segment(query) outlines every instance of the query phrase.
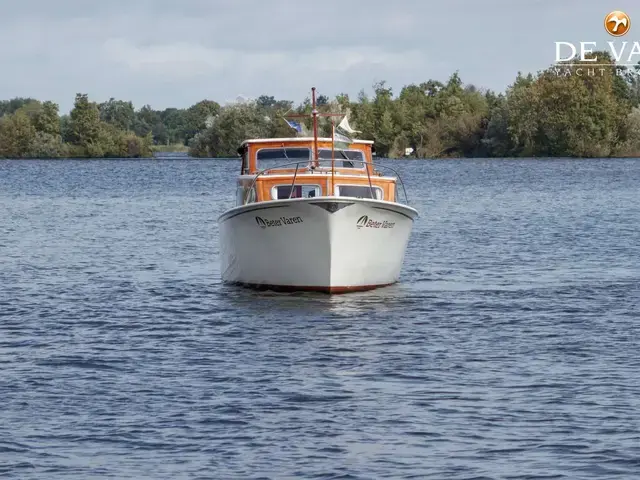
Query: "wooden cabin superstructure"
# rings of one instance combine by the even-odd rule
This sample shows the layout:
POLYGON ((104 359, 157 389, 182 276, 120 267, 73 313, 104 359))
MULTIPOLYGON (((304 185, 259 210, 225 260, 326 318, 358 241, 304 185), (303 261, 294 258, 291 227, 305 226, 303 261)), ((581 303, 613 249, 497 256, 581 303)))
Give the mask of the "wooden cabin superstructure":
POLYGON ((240 175, 238 179, 237 206, 249 203, 292 198, 346 196, 361 198, 375 198, 379 200, 396 201, 396 177, 387 177, 375 169, 372 162, 373 154, 373 141, 355 140, 345 149, 332 149, 332 138, 322 138, 294 137, 288 138, 254 139, 245 141, 238 150, 242 160, 240 175), (314 158, 316 145, 318 160, 314 158))

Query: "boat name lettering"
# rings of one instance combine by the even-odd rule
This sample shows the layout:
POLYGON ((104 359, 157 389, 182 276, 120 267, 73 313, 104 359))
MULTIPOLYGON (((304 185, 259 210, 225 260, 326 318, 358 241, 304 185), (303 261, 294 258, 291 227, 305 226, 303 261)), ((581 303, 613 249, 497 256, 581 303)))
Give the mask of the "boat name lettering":
POLYGON ((378 221, 370 218, 365 214, 358 219, 357 224, 357 229, 366 228, 372 228, 381 229, 379 228, 387 229, 394 228, 395 222, 382 221, 378 221))
POLYGON ((303 223, 303 219, 300 217, 281 217, 277 219, 273 220, 260 217, 256 215, 255 219, 257 224, 262 228, 273 227, 277 227, 285 225, 291 225, 299 223, 303 223))

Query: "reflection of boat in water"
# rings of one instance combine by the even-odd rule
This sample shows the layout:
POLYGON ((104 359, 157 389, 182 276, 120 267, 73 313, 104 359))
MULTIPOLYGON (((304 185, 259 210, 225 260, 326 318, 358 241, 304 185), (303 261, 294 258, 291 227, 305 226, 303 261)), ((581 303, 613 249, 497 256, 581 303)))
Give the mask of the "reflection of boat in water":
POLYGON ((222 281, 272 289, 305 290, 339 293, 371 289, 397 282, 414 220, 419 215, 416 210, 398 201, 398 176, 384 176, 372 162, 373 141, 347 139, 344 147, 336 148, 336 139, 346 140, 334 133, 331 138, 317 138, 317 116, 338 116, 337 114, 317 114, 313 89, 313 106, 314 136, 247 140, 238 148, 243 160, 237 184, 236 205, 218 218, 220 228, 222 281))

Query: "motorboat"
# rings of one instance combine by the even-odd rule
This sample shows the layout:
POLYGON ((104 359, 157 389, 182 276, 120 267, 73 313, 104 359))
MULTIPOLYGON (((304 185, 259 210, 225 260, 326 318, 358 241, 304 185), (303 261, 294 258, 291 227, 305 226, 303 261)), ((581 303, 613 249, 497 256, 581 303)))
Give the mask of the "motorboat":
POLYGON ((334 118, 345 114, 318 113, 314 88, 312 88, 312 104, 313 136, 295 136, 288 138, 258 138, 245 140, 237 149, 242 164, 237 180, 236 205, 224 212, 218 219, 220 239, 221 275, 223 282, 264 289, 294 291, 316 291, 334 294, 368 290, 393 284, 399 280, 407 246, 418 211, 409 205, 401 178, 394 169, 373 163, 374 141, 351 138, 347 133, 356 132, 343 120, 346 131, 337 127, 334 118), (332 116, 332 137, 318 137, 318 117, 332 116), (400 186, 405 202, 399 200, 400 186))

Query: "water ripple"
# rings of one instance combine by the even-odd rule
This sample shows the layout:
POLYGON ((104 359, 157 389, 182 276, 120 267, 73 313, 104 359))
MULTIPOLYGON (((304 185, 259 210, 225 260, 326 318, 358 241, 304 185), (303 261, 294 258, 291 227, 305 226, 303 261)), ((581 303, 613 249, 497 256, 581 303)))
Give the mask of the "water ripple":
POLYGON ((342 479, 636 479, 640 470, 640 278, 637 227, 640 222, 640 162, 633 160, 528 160, 397 162, 421 214, 409 246, 401 283, 378 291, 341 296, 256 292, 220 284, 216 217, 233 202, 236 161, 0 161, 0 367, 0 473, 4 478, 33 479, 143 478, 342 479))

